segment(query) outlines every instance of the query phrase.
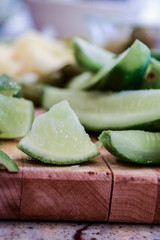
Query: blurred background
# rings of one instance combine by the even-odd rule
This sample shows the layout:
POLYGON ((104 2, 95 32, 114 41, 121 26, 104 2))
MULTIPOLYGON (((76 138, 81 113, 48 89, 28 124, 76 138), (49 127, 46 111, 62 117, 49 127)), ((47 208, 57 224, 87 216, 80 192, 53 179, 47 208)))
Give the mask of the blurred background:
POLYGON ((1 40, 10 40, 31 29, 37 29, 46 35, 53 38, 70 39, 75 35, 78 35, 88 39, 93 42, 117 53, 121 52, 130 45, 137 38, 144 42, 151 48, 160 48, 160 0, 89 0, 21 0, 0 0, 0 36, 1 40))
MULTIPOLYGON (((49 78, 53 78, 52 72, 58 71, 54 74, 54 80, 59 81, 63 75, 59 69, 63 69, 67 64, 76 64, 71 45, 73 36, 77 35, 86 39, 115 53, 121 53, 133 43, 135 39, 139 39, 151 48, 159 51, 160 47, 160 0, 0 0, 0 74, 5 73, 14 78, 20 81, 34 82, 42 76, 49 73, 49 77, 45 77, 45 81, 49 78)), ((75 69, 70 70, 67 72, 74 72, 75 69)), ((160 60, 160 53, 157 54, 158 58, 160 60)))

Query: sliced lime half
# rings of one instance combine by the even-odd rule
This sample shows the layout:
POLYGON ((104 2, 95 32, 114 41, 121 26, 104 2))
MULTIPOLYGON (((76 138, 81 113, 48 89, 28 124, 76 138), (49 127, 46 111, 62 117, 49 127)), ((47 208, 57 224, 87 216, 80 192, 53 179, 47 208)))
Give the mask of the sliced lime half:
POLYGON ((51 108, 48 112, 43 114, 36 118, 32 126, 32 129, 27 136, 20 141, 17 147, 30 156, 39 160, 46 163, 61 165, 74 164, 84 162, 97 156, 99 152, 96 145, 90 140, 89 135, 85 132, 84 128, 80 123, 78 118, 69 105, 68 101, 62 101, 51 108))

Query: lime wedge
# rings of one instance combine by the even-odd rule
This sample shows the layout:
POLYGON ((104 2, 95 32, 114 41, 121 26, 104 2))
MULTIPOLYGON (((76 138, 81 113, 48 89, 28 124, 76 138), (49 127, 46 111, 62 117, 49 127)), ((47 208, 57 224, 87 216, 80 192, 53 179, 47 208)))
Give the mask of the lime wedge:
POLYGON ((150 49, 144 44, 138 40, 136 40, 130 47, 115 58, 114 58, 92 78, 92 89, 110 90, 115 91, 134 89, 139 89, 140 86, 143 79, 143 76, 146 70, 150 60, 151 55, 150 53, 150 49))
POLYGON ((26 135, 30 129, 33 121, 34 113, 34 108, 32 102, 21 98, 22 99, 11 97, 6 96, 0 94, 0 138, 6 138, 6 139, 22 137, 26 135))
POLYGON ((84 128, 80 123, 78 118, 69 105, 68 101, 62 101, 51 108, 47 113, 43 114, 36 118, 32 126, 32 129, 27 136, 22 139, 19 143, 17 147, 28 155, 41 161, 47 163, 60 165, 75 164, 79 163, 84 162, 95 157, 99 154, 97 147, 90 139, 84 128))
POLYGON ((44 87, 42 95, 42 105, 45 109, 49 109, 53 105, 65 99, 69 102, 71 106, 76 113, 80 120, 83 125, 88 130, 94 131, 111 130, 138 129, 152 131, 159 131, 160 127, 160 90, 158 89, 130 91, 124 91, 116 93, 95 91, 78 91, 71 89, 63 89, 51 87, 44 87))
POLYGON ((159 164, 160 162, 160 133, 156 133, 144 131, 137 130, 119 131, 112 131, 108 130, 110 131, 103 131, 99 137, 100 140, 106 149, 111 153, 120 159, 121 159, 128 162, 132 162, 144 164, 159 164))
POLYGON ((78 64, 83 67, 87 69, 87 70, 96 71, 100 70, 100 69, 108 64, 108 62, 116 56, 114 53, 108 51, 89 42, 80 38, 76 37, 75 37, 73 41, 73 48, 75 57, 78 64))
POLYGON ((0 164, 1 164, 6 168, 7 168, 9 172, 18 172, 19 170, 18 166, 16 164, 7 154, 0 150, 0 164))
POLYGON ((19 94, 19 93, 21 90, 21 88, 16 81, 15 81, 11 78, 5 74, 2 74, 0 77, 0 94, 6 95, 7 96, 11 96, 19 94))

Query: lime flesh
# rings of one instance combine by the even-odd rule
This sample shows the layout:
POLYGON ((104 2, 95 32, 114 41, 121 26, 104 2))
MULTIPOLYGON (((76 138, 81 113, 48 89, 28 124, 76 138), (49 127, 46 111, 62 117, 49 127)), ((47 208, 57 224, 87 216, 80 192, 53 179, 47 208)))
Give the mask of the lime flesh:
POLYGON ((74 164, 86 161, 95 157, 99 154, 96 144, 92 143, 88 135, 85 131, 83 126, 80 123, 78 118, 69 105, 67 101, 63 101, 53 106, 47 113, 46 113, 39 116, 34 122, 31 130, 28 135, 19 142, 18 147, 20 149, 30 156, 39 160, 46 163, 55 164, 61 165, 74 164))

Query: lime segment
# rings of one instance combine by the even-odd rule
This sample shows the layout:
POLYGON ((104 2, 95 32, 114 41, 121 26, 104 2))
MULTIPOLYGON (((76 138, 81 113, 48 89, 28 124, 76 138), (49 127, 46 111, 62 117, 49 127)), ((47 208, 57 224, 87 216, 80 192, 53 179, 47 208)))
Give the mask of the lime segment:
POLYGON ((32 102, 27 100, 11 97, 5 96, 0 94, 0 139, 4 138, 8 139, 22 137, 26 135, 30 129, 33 121, 34 113, 34 108, 32 102))
POLYGON ((150 52, 149 48, 144 44, 138 40, 136 40, 132 45, 132 46, 115 58, 114 58, 92 78, 92 88, 96 89, 107 90, 118 91, 122 90, 137 89, 140 87, 143 77, 143 75, 149 63, 151 55, 150 52))
POLYGON ((21 91, 21 87, 18 84, 18 83, 8 76, 6 74, 2 74, 0 77, 0 94, 6 95, 7 96, 11 96, 16 95, 21 91))
POLYGON ((0 150, 0 164, 4 165, 8 170, 10 172, 18 172, 19 170, 18 166, 16 164, 7 154, 0 150))
POLYGON ((102 67, 106 66, 111 59, 116 56, 115 54, 93 44, 87 41, 77 37, 75 37, 73 41, 73 48, 75 57, 78 64, 83 67, 87 69, 87 70, 96 71, 100 70, 102 67))
POLYGON ((160 162, 160 133, 155 133, 142 131, 136 130, 138 131, 131 130, 129 131, 105 131, 101 134, 99 138, 107 150, 120 159, 130 162, 132 162, 144 164, 159 164, 160 162))
POLYGON ((86 129, 94 131, 113 130, 135 129, 144 130, 155 131, 159 131, 160 127, 160 89, 152 90, 123 91, 118 93, 114 93, 90 91, 77 91, 69 89, 63 89, 51 87, 45 87, 42 96, 42 104, 44 108, 49 109, 53 105, 65 99, 68 101, 75 112, 86 129))
POLYGON ((95 157, 99 154, 96 144, 92 143, 88 135, 85 131, 83 126, 80 123, 78 118, 69 105, 67 101, 62 101, 51 108, 47 113, 43 114, 36 118, 32 126, 32 130, 30 131, 28 135, 19 142, 18 147, 20 149, 30 156, 39 160, 46 163, 62 165, 71 164, 75 164, 79 163, 84 162, 95 157))

